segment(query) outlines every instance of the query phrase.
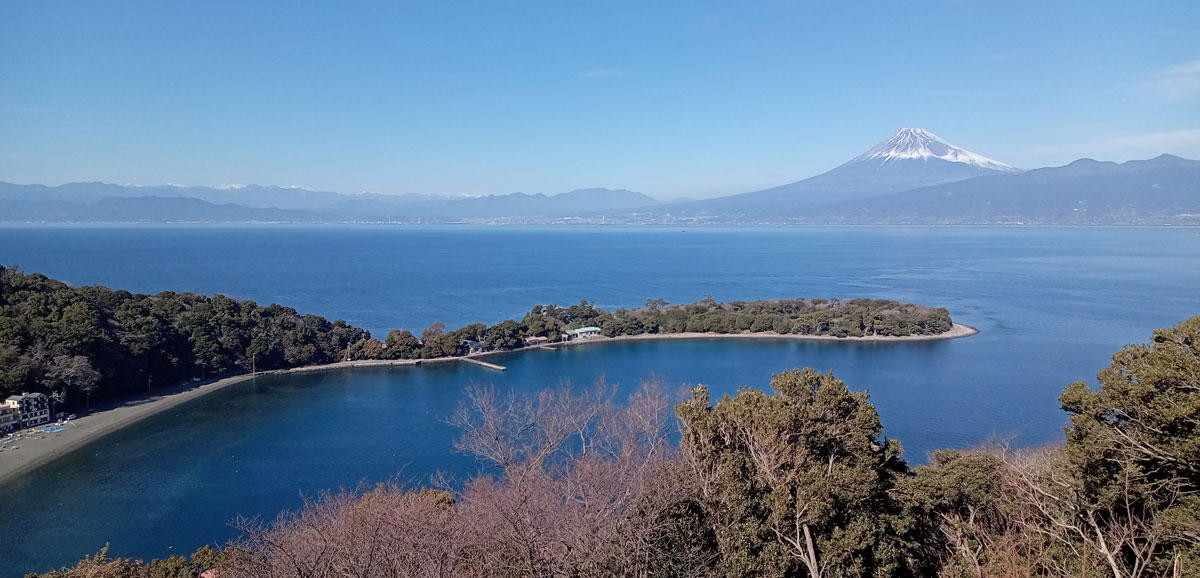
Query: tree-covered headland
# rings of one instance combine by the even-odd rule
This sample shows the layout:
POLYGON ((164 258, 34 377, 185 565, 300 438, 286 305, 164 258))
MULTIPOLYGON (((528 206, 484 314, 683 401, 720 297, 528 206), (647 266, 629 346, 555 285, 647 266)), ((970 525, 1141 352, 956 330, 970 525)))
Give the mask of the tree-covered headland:
POLYGON ((865 392, 854 391, 832 374, 805 368, 774 375, 770 393, 747 388, 714 401, 702 385, 681 399, 651 382, 622 403, 614 403, 611 388, 550 390, 528 399, 474 387, 452 420, 462 432, 458 447, 491 467, 459 487, 412 490, 392 484, 326 495, 270 523, 243 521, 244 536, 221 550, 151 562, 87 558, 76 567, 40 578, 189 578, 209 568, 224 578, 577 577, 808 578, 927 577, 964 578, 1193 578, 1200 570, 1200 316, 1170 328, 1156 331, 1148 344, 1125 346, 1099 374, 1099 389, 1072 383, 1059 398, 1069 417, 1064 443, 1020 450, 1000 443, 977 449, 934 451, 929 464, 910 468, 897 441, 883 437, 881 419, 865 392))
POLYGON ((98 286, 74 287, 38 274, 25 274, 16 269, 0 267, 0 396, 23 391, 41 391, 55 394, 64 403, 79 405, 88 400, 146 392, 154 388, 207 377, 335 362, 344 358, 346 351, 370 337, 364 330, 313 315, 299 315, 294 309, 274 304, 265 307, 219 295, 211 297, 189 293, 164 292, 149 296, 98 286))
POLYGON ((353 360, 433 359, 466 354, 469 342, 479 343, 487 350, 499 351, 523 348, 531 337, 559 341, 566 330, 595 325, 606 337, 693 332, 725 334, 761 332, 836 337, 934 335, 950 330, 952 322, 946 309, 872 299, 807 299, 721 303, 709 298, 688 305, 669 305, 660 299, 648 301, 644 307, 609 312, 585 301, 566 307, 539 304, 519 320, 505 320, 490 326, 478 322, 451 331, 438 322, 415 335, 407 330, 391 330, 383 340, 373 338, 366 330, 276 304, 265 306, 220 295, 166 292, 148 296, 99 286, 76 287, 39 275, 0 266, 0 397, 29 390, 51 393, 62 403, 78 406, 99 399, 140 394, 160 387, 192 380, 353 360))

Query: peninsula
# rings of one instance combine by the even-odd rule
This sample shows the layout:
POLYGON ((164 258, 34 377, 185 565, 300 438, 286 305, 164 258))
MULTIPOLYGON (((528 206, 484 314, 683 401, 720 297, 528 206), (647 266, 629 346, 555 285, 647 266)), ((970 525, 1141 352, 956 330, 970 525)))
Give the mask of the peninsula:
POLYGON ((440 322, 419 333, 392 329, 383 341, 372 337, 368 331, 275 304, 264 307, 226 297, 167 292, 147 296, 98 286, 76 287, 36 274, 0 266, 0 397, 39 391, 53 404, 47 416, 28 419, 16 408, 7 408, 9 431, 27 430, 20 441, 10 441, 0 459, 0 482, 78 448, 86 442, 191 399, 261 374, 476 360, 494 354, 630 340, 717 338, 758 338, 857 341, 904 341, 957 338, 976 333, 973 328, 953 323, 946 309, 875 299, 803 299, 721 303, 709 297, 695 303, 673 306, 658 298, 641 307, 608 311, 585 301, 566 307, 539 304, 520 320, 505 320, 490 326, 478 322, 449 332, 440 322), (95 403, 97 411, 73 420, 61 431, 43 431, 44 424, 68 412, 90 410, 95 403))

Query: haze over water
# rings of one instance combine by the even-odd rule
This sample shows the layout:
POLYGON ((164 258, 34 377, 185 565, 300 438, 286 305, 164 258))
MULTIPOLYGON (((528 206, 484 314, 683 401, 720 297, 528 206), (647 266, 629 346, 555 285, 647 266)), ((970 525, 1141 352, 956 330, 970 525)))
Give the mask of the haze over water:
POLYGON ((652 377, 672 386, 704 382, 720 395, 741 386, 766 387, 772 373, 803 364, 833 371, 855 389, 869 389, 890 437, 900 438, 912 463, 939 447, 967 447, 995 436, 1015 435, 1020 445, 1058 441, 1065 418, 1055 398, 1071 380, 1092 380, 1117 348, 1200 312, 1200 231, 1195 229, 887 228, 694 229, 230 226, 112 227, 6 227, 0 230, 0 262, 76 284, 100 284, 137 292, 188 291, 273 302, 364 327, 381 339, 390 327, 418 331, 436 320, 450 327, 516 318, 539 302, 569 305, 586 298, 605 308, 638 306, 651 297, 682 304, 710 295, 721 301, 808 297, 875 297, 948 307, 955 321, 978 327, 981 334, 959 340, 895 344, 717 340, 617 344, 498 357, 505 374, 463 365, 258 378, 152 418, 0 488, 0 560, 4 577, 66 564, 111 542, 113 554, 160 558, 235 536, 227 522, 235 515, 271 517, 322 490, 399 477, 419 482, 438 469, 466 476, 477 468, 469 458, 452 452, 455 431, 444 423, 468 383, 483 383, 530 392, 569 381, 580 387, 602 377, 626 392, 652 377))

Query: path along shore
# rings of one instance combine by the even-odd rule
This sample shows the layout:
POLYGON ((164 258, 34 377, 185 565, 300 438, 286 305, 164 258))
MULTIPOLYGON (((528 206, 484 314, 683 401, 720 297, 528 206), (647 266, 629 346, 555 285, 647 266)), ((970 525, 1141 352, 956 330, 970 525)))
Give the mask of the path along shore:
MULTIPOLYGON (((425 360, 363 360, 264 372, 236 376, 196 386, 181 386, 162 390, 154 396, 118 404, 70 421, 62 432, 42 432, 44 425, 35 427, 36 435, 30 435, 30 430, 23 431, 22 439, 0 438, 0 444, 10 446, 0 453, 0 484, 65 455, 103 436, 135 423, 147 417, 216 391, 260 376, 369 367, 416 366, 426 364, 458 362, 463 358, 448 357, 425 360)), ((648 341, 694 339, 788 339, 848 342, 899 342, 940 340, 964 337, 978 333, 978 329, 955 323, 949 331, 940 334, 898 337, 886 336, 871 336, 842 338, 820 335, 800 335, 765 333, 724 334, 698 333, 648 334, 608 338, 598 337, 551 345, 557 347, 628 341, 648 341)), ((541 345, 517 349, 478 354, 468 357, 477 358, 544 349, 541 345)))

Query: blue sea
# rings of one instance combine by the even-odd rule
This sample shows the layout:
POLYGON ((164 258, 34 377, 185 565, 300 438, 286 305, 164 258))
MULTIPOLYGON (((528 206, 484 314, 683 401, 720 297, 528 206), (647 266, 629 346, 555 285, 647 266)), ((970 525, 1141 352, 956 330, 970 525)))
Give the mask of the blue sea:
POLYGON ((807 297, 884 298, 947 307, 955 321, 980 328, 981 334, 957 340, 902 343, 707 340, 608 344, 497 357, 507 373, 457 363, 416 368, 372 369, 257 378, 152 417, 0 487, 0 577, 67 565, 111 542, 110 556, 163 557, 237 537, 230 522, 239 516, 269 518, 327 490, 392 479, 419 484, 438 470, 462 478, 480 467, 452 447, 457 432, 445 421, 473 382, 530 393, 567 382, 580 385, 603 379, 624 394, 650 378, 676 388, 704 382, 717 394, 734 393, 739 386, 766 387, 773 373, 801 365, 832 371, 855 389, 868 389, 890 436, 903 442, 909 462, 922 463, 933 448, 973 446, 1000 438, 1028 446, 1060 441, 1065 418, 1056 397, 1072 380, 1090 381, 1121 345, 1148 340, 1152 331, 1200 313, 1200 230, 1182 228, 546 228, 349 226, 5 226, 0 229, 0 263, 80 285, 97 284, 139 292, 188 291, 277 303, 367 328, 380 338, 392 327, 418 331, 438 320, 451 327, 520 317, 535 304, 592 301, 605 308, 632 307, 658 297, 677 304, 711 296, 720 301, 807 297))

